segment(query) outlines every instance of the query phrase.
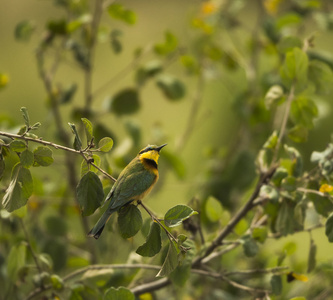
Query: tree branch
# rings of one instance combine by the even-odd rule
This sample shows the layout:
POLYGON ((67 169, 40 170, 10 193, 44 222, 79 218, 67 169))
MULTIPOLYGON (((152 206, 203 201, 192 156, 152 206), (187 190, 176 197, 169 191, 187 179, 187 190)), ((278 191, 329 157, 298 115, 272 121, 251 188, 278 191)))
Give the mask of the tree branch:
POLYGON ((38 143, 55 148, 56 149, 60 149, 69 152, 77 154, 83 156, 86 161, 97 169, 102 173, 116 183, 116 179, 87 158, 84 154, 84 151, 80 150, 75 150, 75 149, 60 145, 47 141, 45 141, 41 139, 36 139, 29 137, 24 136, 0 131, 0 136, 5 136, 11 138, 24 139, 22 140, 38 143))
POLYGON ((200 265, 202 260, 209 255, 220 245, 224 238, 230 234, 234 228, 243 217, 252 209, 254 200, 258 197, 261 188, 264 184, 268 182, 275 172, 277 165, 273 165, 267 172, 261 175, 255 188, 250 198, 246 203, 236 214, 223 229, 220 233, 217 238, 214 239, 208 247, 203 255, 196 258, 193 262, 192 267, 196 267, 200 265))

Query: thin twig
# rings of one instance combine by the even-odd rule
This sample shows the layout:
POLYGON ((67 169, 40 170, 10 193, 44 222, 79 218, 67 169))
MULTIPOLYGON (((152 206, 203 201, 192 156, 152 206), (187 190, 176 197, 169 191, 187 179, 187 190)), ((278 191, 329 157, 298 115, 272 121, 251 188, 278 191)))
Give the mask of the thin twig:
POLYGON ((86 161, 97 169, 102 173, 116 183, 116 179, 105 171, 99 167, 93 162, 88 159, 84 154, 84 150, 78 150, 57 144, 47 141, 40 139, 36 139, 29 137, 24 136, 0 131, 0 136, 5 136, 11 138, 24 139, 22 140, 38 143, 52 147, 56 149, 59 149, 73 153, 83 156, 86 161))
POLYGON ((279 273, 283 271, 287 270, 290 268, 287 266, 280 266, 282 267, 278 267, 263 269, 257 269, 238 271, 234 271, 223 273, 224 276, 241 275, 261 274, 275 273, 279 273))
MULTIPOLYGON (((160 227, 164 230, 167 235, 169 239, 177 243, 178 242, 177 238, 174 237, 169 231, 160 221, 142 202, 143 201, 138 201, 138 205, 142 206, 150 216, 154 222, 158 223, 160 227)), ((185 247, 181 245, 178 247, 180 248, 185 252, 190 249, 185 247)))
POLYGON ((280 146, 284 137, 286 129, 287 123, 289 116, 291 105, 292 102, 294 98, 295 86, 294 82, 291 86, 287 99, 285 106, 285 110, 282 121, 279 134, 277 143, 275 149, 273 158, 272 162, 275 163, 277 159, 280 146))
POLYGON ((237 288, 248 292, 257 294, 260 293, 270 293, 270 290, 267 290, 256 288, 251 287, 240 284, 226 277, 226 276, 216 272, 212 272, 204 270, 198 269, 192 269, 191 271, 194 273, 205 276, 211 277, 222 280, 233 286, 237 288))

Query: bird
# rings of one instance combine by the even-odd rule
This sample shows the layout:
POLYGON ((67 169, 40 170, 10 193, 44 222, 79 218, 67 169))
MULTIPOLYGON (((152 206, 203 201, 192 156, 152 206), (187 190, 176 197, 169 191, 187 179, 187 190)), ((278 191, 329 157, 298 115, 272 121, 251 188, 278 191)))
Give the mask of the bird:
POLYGON ((118 178, 105 200, 105 203, 109 201, 107 208, 95 225, 88 234, 89 237, 99 238, 107 222, 112 214, 133 201, 141 201, 152 189, 159 177, 158 167, 159 151, 168 144, 164 144, 160 146, 149 145, 141 150, 137 155, 121 172, 118 178))

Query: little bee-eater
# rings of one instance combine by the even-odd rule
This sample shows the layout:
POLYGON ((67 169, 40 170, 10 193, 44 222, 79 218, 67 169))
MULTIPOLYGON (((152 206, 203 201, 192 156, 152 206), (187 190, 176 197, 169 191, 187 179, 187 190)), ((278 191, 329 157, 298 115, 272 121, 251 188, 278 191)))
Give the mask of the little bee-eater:
POLYGON ((102 215, 96 224, 88 234, 96 239, 98 239, 111 215, 114 212, 133 201, 138 201, 143 199, 151 190, 157 181, 159 176, 158 169, 158 163, 159 153, 162 148, 168 144, 164 144, 160 146, 150 145, 140 151, 136 157, 126 166, 120 174, 116 182, 107 196, 105 201, 110 201, 106 210, 102 215))

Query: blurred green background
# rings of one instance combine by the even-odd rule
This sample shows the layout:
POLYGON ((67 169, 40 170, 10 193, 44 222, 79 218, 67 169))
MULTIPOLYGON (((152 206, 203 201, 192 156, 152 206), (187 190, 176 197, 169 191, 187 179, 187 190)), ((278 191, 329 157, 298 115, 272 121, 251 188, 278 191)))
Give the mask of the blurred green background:
MULTIPOLYGON (((265 109, 247 111, 246 100, 240 100, 244 92, 249 88, 246 73, 241 65, 231 69, 219 66, 206 71, 205 75, 207 79, 202 92, 202 97, 194 128, 181 152, 177 150, 177 146, 189 121, 192 105, 197 92, 197 77, 187 76, 182 66, 174 62, 167 66, 167 72, 179 76, 186 86, 186 96, 180 101, 169 101, 164 98, 154 83, 150 82, 140 90, 141 106, 139 113, 129 116, 118 116, 108 113, 107 99, 123 88, 135 86, 134 69, 124 73, 119 73, 132 62, 134 49, 164 41, 164 31, 168 30, 175 34, 183 47, 193 47, 193 40, 197 34, 191 25, 192 19, 199 12, 202 1, 185 0, 181 1, 144 0, 140 1, 125 1, 121 4, 137 13, 137 23, 133 26, 109 20, 109 16, 103 15, 102 24, 115 25, 124 32, 121 38, 123 50, 118 56, 112 52, 107 37, 101 36, 96 50, 92 84, 94 90, 104 86, 111 78, 115 78, 113 83, 98 91, 93 103, 93 111, 98 112, 98 120, 114 133, 116 137, 115 149, 109 154, 111 162, 116 154, 128 148, 126 142, 130 138, 123 125, 130 121, 139 126, 142 134, 141 146, 160 140, 168 144, 167 148, 181 159, 187 172, 183 179, 174 172, 163 172, 166 168, 162 150, 160 173, 161 187, 146 200, 147 205, 161 215, 171 206, 180 203, 187 204, 194 196, 202 196, 204 177, 214 169, 214 158, 224 156, 232 147, 247 150, 253 162, 252 168, 254 171, 254 158, 271 132, 280 127, 281 118, 265 113, 265 109), (256 119, 250 128, 241 129, 244 125, 242 112, 248 117, 252 114, 256 119), (263 116, 256 117, 257 112, 263 116)), ((0 91, 0 129, 4 131, 9 129, 15 132, 10 123, 11 117, 14 124, 22 124, 22 118, 19 109, 23 106, 28 108, 31 120, 42 123, 40 134, 46 140, 50 139, 55 129, 52 115, 49 110, 47 97, 39 75, 35 57, 36 47, 45 32, 43 25, 51 19, 60 19, 64 17, 63 10, 46 0, 14 0, 10 1, 0 0, 0 73, 8 74, 9 84, 0 91), (14 34, 16 25, 23 20, 32 20, 37 27, 28 42, 18 42, 14 34)), ((241 1, 235 0, 233 6, 238 7, 237 16, 242 26, 230 30, 229 36, 224 32, 216 40, 226 49, 238 50, 244 58, 248 58, 247 50, 251 47, 249 38, 261 15, 258 11, 257 1, 241 1)), ((314 99, 319 109, 314 128, 309 133, 307 141, 297 146, 303 154, 305 167, 311 169, 309 158, 313 150, 322 151, 330 140, 333 127, 331 95, 325 95, 314 99)), ((64 122, 78 122, 73 115, 72 108, 82 106, 84 96, 83 87, 84 80, 82 72, 73 62, 63 64, 57 73, 55 81, 64 86, 77 83, 79 87, 71 104, 61 106, 61 112, 64 122)), ((324 30, 319 17, 293 24, 285 30, 292 31, 297 26, 301 27, 299 39, 304 39, 314 34, 315 48, 328 57, 332 58, 333 40, 332 30, 324 30)), ((309 240, 307 232, 275 240, 271 239, 266 242, 265 247, 269 260, 269 253, 279 251, 287 244, 292 242, 298 245, 295 253, 291 256, 291 260, 302 261, 307 260, 309 240)), ((318 244, 317 255, 318 263, 322 261, 333 261, 332 246, 328 242, 323 229, 315 230, 313 237, 318 244)), ((268 47, 258 58, 258 74, 264 74, 277 64, 268 47)), ((150 53, 139 62, 142 64, 156 58, 150 53)), ((60 172, 57 177, 61 181, 61 169, 52 167, 46 172, 60 172)), ((265 88, 264 75, 253 84, 262 84, 261 90, 265 88)), ((226 178, 237 175, 231 173, 230 169, 226 169, 229 173, 223 174, 226 178)), ((59 163, 55 154, 55 164, 59 163)), ((226 158, 233 160, 232 154, 226 158)), ((114 169, 119 172, 120 166, 114 169)), ((220 4, 226 1, 216 1, 220 4)))

